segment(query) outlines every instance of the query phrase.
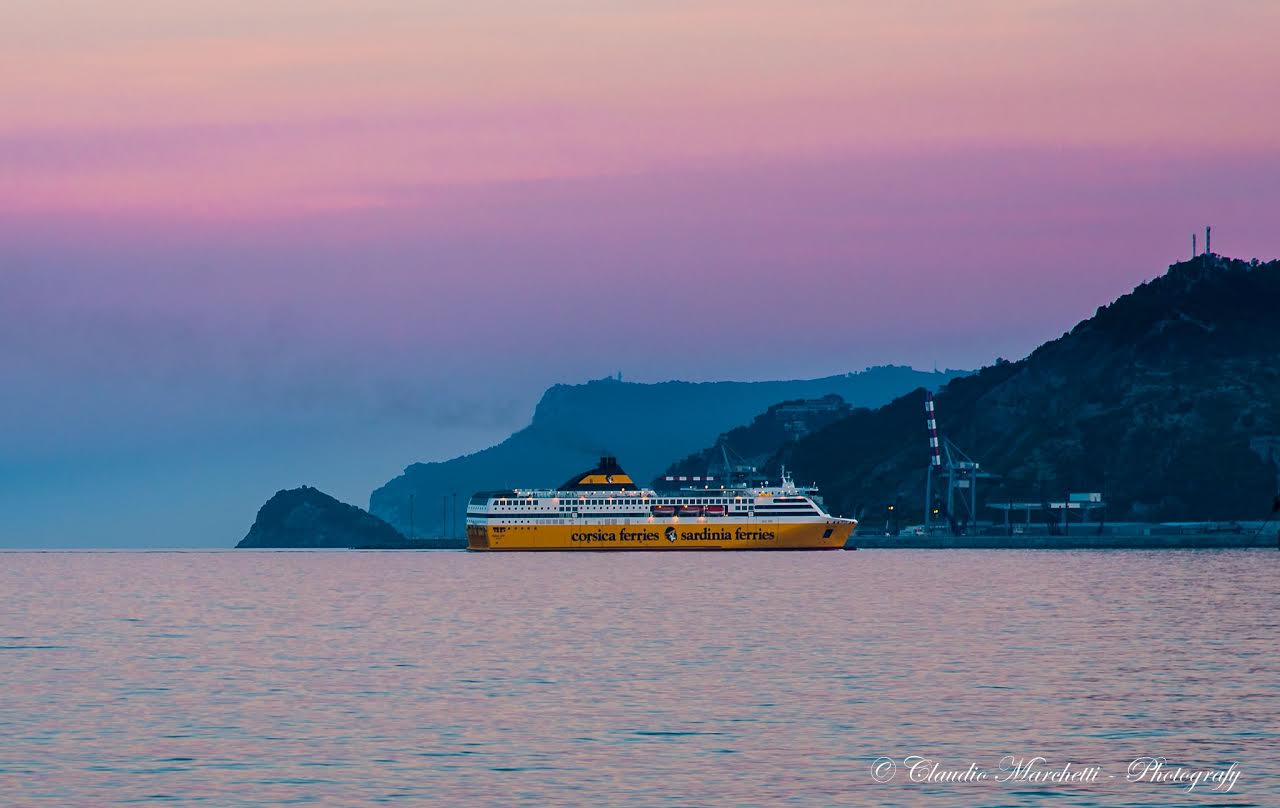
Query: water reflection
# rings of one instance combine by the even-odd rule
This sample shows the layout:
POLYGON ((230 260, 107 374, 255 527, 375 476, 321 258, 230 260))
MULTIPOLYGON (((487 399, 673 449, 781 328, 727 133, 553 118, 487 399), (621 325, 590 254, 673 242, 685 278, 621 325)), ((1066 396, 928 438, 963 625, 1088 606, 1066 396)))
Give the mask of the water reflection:
POLYGON ((6 687, 0 702, 0 788, 14 804, 92 805, 166 800, 222 805, 275 803, 610 804, 667 805, 1039 804, 1049 798, 1067 805, 1280 804, 1280 770, 1273 754, 1280 731, 1280 678, 1275 661, 1280 554, 1264 551, 1180 552, 864 551, 856 553, 471 555, 460 553, 0 553, 0 664, 6 687), (1103 766, 1118 774, 1140 754, 1201 766, 1241 763, 1241 780, 1225 798, 1152 784, 876 784, 869 774, 874 758, 910 754, 994 767, 1008 753, 1103 766))

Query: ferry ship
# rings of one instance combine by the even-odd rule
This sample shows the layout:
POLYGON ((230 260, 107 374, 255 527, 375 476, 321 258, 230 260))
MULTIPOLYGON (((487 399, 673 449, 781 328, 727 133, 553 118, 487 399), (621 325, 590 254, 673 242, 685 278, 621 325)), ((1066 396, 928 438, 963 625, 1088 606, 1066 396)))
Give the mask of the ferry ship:
POLYGON ((661 491, 638 487, 612 457, 603 457, 595 468, 575 476, 556 489, 517 489, 477 493, 470 499, 466 513, 468 549, 478 551, 565 550, 697 550, 842 549, 858 523, 854 519, 836 518, 825 512, 815 487, 797 487, 785 471, 780 485, 719 486, 661 491))

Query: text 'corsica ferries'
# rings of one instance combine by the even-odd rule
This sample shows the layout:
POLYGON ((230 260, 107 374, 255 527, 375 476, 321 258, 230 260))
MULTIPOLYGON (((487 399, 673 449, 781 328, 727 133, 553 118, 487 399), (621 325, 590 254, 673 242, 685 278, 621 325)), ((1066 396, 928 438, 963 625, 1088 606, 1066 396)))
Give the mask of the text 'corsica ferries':
POLYGON ((467 509, 468 548, 472 550, 673 549, 842 549, 857 524, 856 520, 832 517, 824 511, 815 488, 795 486, 784 472, 781 485, 685 489, 667 492, 638 488, 612 457, 603 457, 597 467, 573 478, 557 489, 520 489, 474 494, 467 509))

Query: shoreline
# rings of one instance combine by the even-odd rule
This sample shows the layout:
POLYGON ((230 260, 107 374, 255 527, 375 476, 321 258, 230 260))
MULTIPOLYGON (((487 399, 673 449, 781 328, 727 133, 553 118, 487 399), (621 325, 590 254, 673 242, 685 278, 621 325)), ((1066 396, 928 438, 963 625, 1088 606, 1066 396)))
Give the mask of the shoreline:
POLYGON ((1145 550, 1168 549, 1201 549, 1278 548, 1277 536, 1271 532, 1257 534, 1244 532, 1238 533, 1164 535, 1061 535, 965 536, 938 535, 934 536, 896 536, 854 535, 847 548, 868 549, 1135 549, 1145 550))

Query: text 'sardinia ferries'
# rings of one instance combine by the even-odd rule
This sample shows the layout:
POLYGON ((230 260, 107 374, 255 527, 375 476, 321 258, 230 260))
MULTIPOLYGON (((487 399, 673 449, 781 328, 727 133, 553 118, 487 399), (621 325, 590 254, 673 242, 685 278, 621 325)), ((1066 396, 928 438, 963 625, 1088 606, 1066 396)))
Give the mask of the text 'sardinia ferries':
POLYGON ((603 457, 596 468, 574 477, 557 489, 519 489, 475 494, 470 500, 467 513, 468 548, 472 550, 675 549, 842 549, 856 525, 856 520, 832 517, 824 511, 815 488, 797 487, 784 473, 781 485, 682 489, 669 492, 638 488, 612 457, 603 457))

